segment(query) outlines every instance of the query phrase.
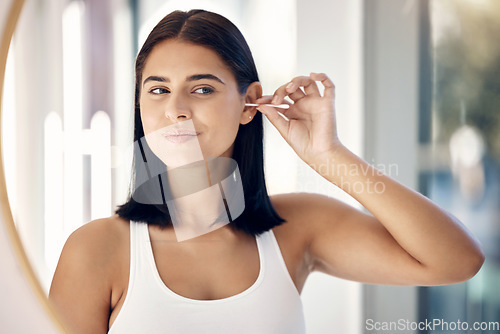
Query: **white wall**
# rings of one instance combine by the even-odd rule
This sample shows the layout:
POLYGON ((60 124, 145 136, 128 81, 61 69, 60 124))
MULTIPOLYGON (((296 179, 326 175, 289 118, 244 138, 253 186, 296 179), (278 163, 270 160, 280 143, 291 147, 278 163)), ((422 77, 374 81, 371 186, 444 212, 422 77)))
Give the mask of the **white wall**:
MULTIPOLYGON (((362 0, 332 0, 328 1, 320 0, 301 1, 297 0, 297 59, 296 74, 307 75, 311 72, 325 72, 332 80, 336 87, 336 113, 339 138, 350 150, 361 156, 363 152, 363 129, 362 44, 362 0)), ((361 284, 339 279, 318 273, 314 273, 308 278, 302 294, 308 333, 361 333, 361 284)), ((318 192, 344 200, 353 205, 358 206, 357 202, 333 185, 327 182, 303 163, 298 164, 297 183, 299 191, 318 192)))

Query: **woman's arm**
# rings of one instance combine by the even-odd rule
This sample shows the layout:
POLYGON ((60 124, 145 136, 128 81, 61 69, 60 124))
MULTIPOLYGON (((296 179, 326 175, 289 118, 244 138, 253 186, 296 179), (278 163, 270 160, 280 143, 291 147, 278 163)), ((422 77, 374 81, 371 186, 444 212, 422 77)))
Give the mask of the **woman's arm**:
MULTIPOLYGON (((476 241, 470 236, 464 226, 454 217, 423 196, 381 173, 346 149, 340 149, 327 158, 326 163, 334 163, 336 167, 343 163, 352 168, 345 170, 341 168, 335 172, 323 173, 324 177, 347 192, 365 207, 374 217, 365 217, 362 223, 353 222, 361 216, 352 212, 345 217, 358 229, 365 224, 364 228, 372 232, 364 237, 366 242, 378 238, 377 247, 388 252, 388 266, 394 266, 396 271, 407 270, 407 273, 398 273, 392 278, 386 277, 395 283, 426 285, 447 284, 467 280, 476 274, 484 260, 484 256, 476 241), (393 261, 402 262, 397 267, 393 261), (389 254, 394 251, 394 255, 389 254)), ((321 258, 328 258, 329 253, 325 250, 325 239, 320 235, 313 242, 311 249, 321 258)))
POLYGON ((113 242, 110 242, 109 228, 101 221, 94 221, 83 226, 71 234, 66 243, 61 254, 53 279, 49 295, 49 299, 67 324, 77 334, 102 334, 107 333, 111 301, 111 279, 110 266, 113 242))
MULTIPOLYGON (((326 179, 348 193, 364 206, 373 216, 365 214, 333 199, 316 197, 308 202, 306 210, 314 216, 309 249, 315 269, 346 278, 372 283, 389 284, 434 285, 453 283, 471 278, 480 268, 484 260, 484 256, 478 244, 457 219, 423 196, 383 174, 348 150, 338 141, 334 111, 334 85, 325 74, 311 74, 311 77, 296 77, 290 84, 279 87, 274 96, 273 103, 282 103, 285 96, 289 96, 295 103, 285 113, 289 121, 279 116, 274 108, 262 106, 258 109, 265 114, 300 157, 326 179), (314 80, 322 81, 326 92, 321 96, 314 80)), ((263 97, 258 103, 268 103, 272 97, 263 97)))

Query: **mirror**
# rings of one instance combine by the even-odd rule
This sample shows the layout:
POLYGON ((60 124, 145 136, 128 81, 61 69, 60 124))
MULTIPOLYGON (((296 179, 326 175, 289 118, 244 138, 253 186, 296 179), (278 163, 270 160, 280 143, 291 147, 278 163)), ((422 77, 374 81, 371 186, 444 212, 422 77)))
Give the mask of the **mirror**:
MULTIPOLYGON (((51 310, 44 293, 33 271, 16 231, 7 196, 6 182, 2 164, 0 170, 0 264, 3 273, 0 277, 0 292, 2 299, 0 306, 0 331, 4 333, 20 332, 31 333, 37 332, 50 333, 60 333, 64 330, 55 313, 51 310), (26 322, 26 315, 29 315, 30 320, 26 322)), ((0 53, 0 92, 3 91, 7 55, 12 36, 25 1, 19 0, 1 1, 0 8, 0 34, 1 38, 0 53)), ((0 98, 0 115, 4 116, 1 109, 4 99, 0 98)), ((2 146, 0 141, 0 151, 3 155, 2 146)))
MULTIPOLYGON (((132 142, 130 130, 133 100, 133 62, 137 47, 154 24, 165 14, 175 9, 205 8, 225 15, 240 28, 250 45, 259 70, 265 94, 272 94, 274 89, 300 72, 305 73, 319 69, 337 77, 348 94, 361 96, 360 78, 348 75, 359 72, 361 7, 344 4, 343 0, 334 2, 316 1, 306 3, 298 1, 291 6, 289 1, 256 2, 238 1, 86 1, 66 0, 54 1, 26 0, 14 35, 6 77, 5 106, 3 113, 3 144, 9 201, 14 215, 14 222, 34 271, 40 282, 40 290, 46 294, 62 247, 68 235, 81 225, 93 219, 110 215, 114 206, 122 202, 127 193, 130 171, 123 148, 132 142), (349 52, 339 54, 333 47, 311 43, 310 36, 318 31, 326 32, 349 52), (335 29, 328 24, 329 19, 318 20, 319 25, 311 25, 318 6, 335 15, 339 23, 335 29), (278 45, 273 36, 282 36, 278 45), (350 64, 340 68, 333 63, 350 64), (359 27, 353 30, 348 27, 356 23, 359 27), (297 48, 298 43, 306 48, 297 48)), ((267 152, 266 170, 269 192, 304 191, 335 192, 304 166, 272 127, 266 127, 267 139, 274 152, 267 152), (274 168, 282 161, 291 161, 286 170, 274 168)), ((319 274, 311 276, 312 286, 303 291, 305 305, 329 305, 340 296, 348 301, 360 293, 360 284, 336 280, 319 274)), ((311 307, 306 310, 306 316, 321 329, 329 328, 339 323, 348 331, 356 325, 361 302, 353 301, 348 307, 350 315, 318 313, 311 307)), ((353 112, 342 115, 344 139, 355 150, 360 150, 360 104, 345 98, 338 104, 353 112)))

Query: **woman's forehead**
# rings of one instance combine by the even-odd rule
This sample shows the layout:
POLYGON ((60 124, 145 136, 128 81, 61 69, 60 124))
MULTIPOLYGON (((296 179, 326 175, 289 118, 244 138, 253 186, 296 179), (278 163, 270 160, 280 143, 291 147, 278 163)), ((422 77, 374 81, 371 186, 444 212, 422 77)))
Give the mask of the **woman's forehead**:
POLYGON ((153 48, 146 61, 143 73, 143 78, 147 78, 146 74, 155 75, 183 75, 187 77, 195 73, 218 73, 215 75, 227 77, 232 75, 229 69, 219 55, 213 50, 207 47, 174 39, 169 39, 159 43, 153 48))

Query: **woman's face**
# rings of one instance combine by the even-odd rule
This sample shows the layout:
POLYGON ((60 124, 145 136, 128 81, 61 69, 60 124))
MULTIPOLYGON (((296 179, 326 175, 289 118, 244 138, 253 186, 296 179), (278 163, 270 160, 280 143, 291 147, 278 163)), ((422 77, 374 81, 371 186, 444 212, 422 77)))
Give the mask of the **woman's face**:
POLYGON ((140 102, 141 117, 145 135, 166 127, 170 129, 178 127, 182 128, 181 122, 191 120, 195 130, 194 135, 189 130, 165 134, 168 143, 181 149, 188 142, 193 143, 193 139, 197 138, 204 158, 213 157, 231 157, 234 141, 240 124, 245 124, 252 120, 248 117, 254 115, 255 110, 245 110, 245 95, 239 94, 237 83, 232 73, 219 56, 209 48, 173 39, 169 39, 156 45, 147 58, 142 75, 140 102))

